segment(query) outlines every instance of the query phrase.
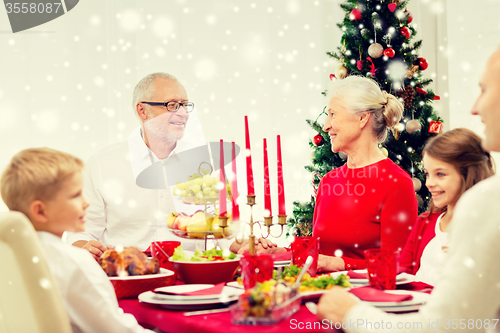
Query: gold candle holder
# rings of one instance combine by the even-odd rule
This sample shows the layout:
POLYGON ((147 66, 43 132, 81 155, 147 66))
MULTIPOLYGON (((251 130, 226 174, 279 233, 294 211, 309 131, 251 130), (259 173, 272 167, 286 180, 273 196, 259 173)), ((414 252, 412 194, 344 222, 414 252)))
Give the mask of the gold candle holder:
POLYGON ((222 228, 226 228, 228 226, 227 221, 228 221, 228 217, 227 216, 223 216, 219 215, 219 226, 222 228))
POLYGON ((268 217, 264 217, 265 224, 269 229, 272 225, 274 223, 272 222, 273 218, 272 216, 266 216, 268 217))
POLYGON ((287 224, 286 219, 287 215, 278 215, 278 224, 283 226, 287 224))
POLYGON ((254 204, 255 206, 255 195, 247 195, 247 205, 253 206, 254 204))

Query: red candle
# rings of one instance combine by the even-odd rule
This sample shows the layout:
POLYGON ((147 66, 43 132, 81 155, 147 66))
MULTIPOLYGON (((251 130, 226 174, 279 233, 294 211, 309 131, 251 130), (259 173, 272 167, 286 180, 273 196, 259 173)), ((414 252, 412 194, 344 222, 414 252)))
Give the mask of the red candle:
POLYGON ((283 178, 282 161, 281 146, 280 135, 278 135, 277 138, 277 173, 278 191, 279 213, 279 215, 286 215, 285 202, 284 187, 283 178))
POLYGON ((250 141, 248 123, 248 118, 249 117, 245 116, 245 132, 246 154, 246 161, 247 175, 247 179, 248 195, 255 195, 254 186, 253 173, 251 156, 250 141))
POLYGON ((239 217, 240 213, 239 210, 239 206, 237 202, 238 195, 237 180, 236 159, 236 155, 235 142, 232 142, 232 166, 233 178, 231 182, 232 205, 232 221, 239 221, 239 217))
POLYGON ((264 196, 265 210, 268 215, 266 216, 272 216, 271 199, 270 191, 269 172, 268 160, 267 147, 267 142, 265 138, 263 139, 264 159, 264 196))
POLYGON ((226 197, 226 184, 225 180, 224 163, 224 159, 223 140, 220 140, 220 183, 222 183, 222 188, 219 189, 219 215, 222 216, 227 216, 226 197))

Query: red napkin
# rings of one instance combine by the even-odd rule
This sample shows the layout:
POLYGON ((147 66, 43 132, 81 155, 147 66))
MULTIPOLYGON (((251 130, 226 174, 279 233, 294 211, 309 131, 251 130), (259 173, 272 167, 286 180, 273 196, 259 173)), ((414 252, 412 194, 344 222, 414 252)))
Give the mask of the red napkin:
POLYGON ((291 260, 291 252, 284 252, 280 253, 276 253, 272 255, 273 262, 274 261, 282 261, 291 260))
POLYGON ((385 293, 384 291, 369 287, 364 287, 354 288, 349 291, 359 298, 364 301, 375 302, 397 302, 408 301, 414 298, 412 295, 395 294, 385 293))
POLYGON ((421 291, 426 290, 423 292, 430 292, 433 288, 433 286, 429 284, 422 282, 418 281, 414 281, 412 282, 404 283, 396 285, 396 289, 400 290, 404 290, 421 291))
POLYGON ((352 271, 348 271, 347 275, 352 279, 368 279, 368 277, 367 273, 360 273, 352 271))
POLYGON ((220 294, 226 283, 222 282, 212 287, 200 290, 190 292, 186 292, 164 291, 156 289, 155 288, 155 292, 160 294, 175 295, 195 296, 216 295, 220 294))

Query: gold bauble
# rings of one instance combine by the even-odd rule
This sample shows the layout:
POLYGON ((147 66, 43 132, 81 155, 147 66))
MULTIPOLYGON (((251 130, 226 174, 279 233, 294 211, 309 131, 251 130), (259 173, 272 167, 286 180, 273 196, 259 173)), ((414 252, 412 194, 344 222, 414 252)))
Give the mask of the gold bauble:
POLYGON ((337 79, 344 79, 347 75, 347 69, 344 65, 340 65, 336 68, 335 73, 335 75, 337 79))

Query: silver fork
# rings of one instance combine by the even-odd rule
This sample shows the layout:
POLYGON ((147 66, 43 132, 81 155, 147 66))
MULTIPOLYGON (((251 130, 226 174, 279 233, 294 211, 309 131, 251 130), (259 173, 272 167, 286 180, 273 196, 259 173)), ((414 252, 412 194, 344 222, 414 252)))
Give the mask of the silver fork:
POLYGON ((318 310, 318 308, 317 304, 316 304, 312 302, 306 302, 305 305, 310 312, 315 315, 317 314, 318 310))

